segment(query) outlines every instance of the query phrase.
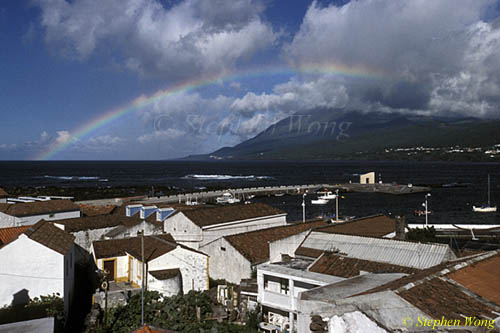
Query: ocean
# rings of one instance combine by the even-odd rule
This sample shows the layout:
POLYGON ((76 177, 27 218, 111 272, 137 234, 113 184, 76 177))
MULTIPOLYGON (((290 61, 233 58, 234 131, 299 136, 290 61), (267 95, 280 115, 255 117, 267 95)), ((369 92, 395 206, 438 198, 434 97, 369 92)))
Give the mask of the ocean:
MULTIPOLYGON (((434 212, 429 217, 429 223, 471 223, 500 224, 500 217, 499 213, 481 214, 472 212, 472 205, 487 203, 487 175, 491 175, 491 192, 492 204, 500 204, 500 164, 494 163, 420 162, 392 161, 388 162, 376 161, 312 161, 308 162, 286 161, 211 161, 204 162, 189 161, 0 161, 0 187, 45 187, 49 186, 66 187, 126 187, 160 185, 174 187, 186 191, 198 191, 206 187, 231 188, 280 185, 359 182, 359 174, 375 170, 377 179, 387 183, 432 185, 431 196, 428 201, 429 209, 434 212), (460 187, 440 187, 445 184, 460 184, 460 187)), ((339 204, 341 214, 351 216, 363 216, 381 213, 397 215, 405 215, 409 223, 423 223, 426 218, 413 216, 413 210, 423 209, 424 193, 398 196, 394 195, 374 193, 345 193, 339 204)), ((290 221, 302 219, 302 196, 290 196, 276 197, 272 196, 253 199, 270 204, 288 212, 290 221)), ((335 211, 335 200, 324 206, 312 206, 309 201, 317 197, 311 193, 306 200, 307 205, 306 209, 307 217, 312 218, 321 215, 332 215, 335 211)))

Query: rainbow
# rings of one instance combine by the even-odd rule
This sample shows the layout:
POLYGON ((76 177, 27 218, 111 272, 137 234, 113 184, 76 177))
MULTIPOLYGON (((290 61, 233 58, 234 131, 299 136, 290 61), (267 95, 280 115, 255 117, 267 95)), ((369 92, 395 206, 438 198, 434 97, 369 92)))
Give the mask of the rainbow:
POLYGON ((229 75, 225 74, 215 76, 199 78, 196 80, 186 81, 164 90, 160 90, 149 96, 142 95, 123 106, 112 109, 102 114, 81 126, 70 131, 71 139, 64 142, 55 142, 40 154, 33 159, 37 160, 50 160, 57 154, 63 151, 76 141, 80 140, 89 134, 115 121, 125 115, 141 109, 171 95, 191 91, 202 87, 220 83, 225 81, 229 82, 237 80, 275 75, 298 75, 302 74, 321 75, 334 75, 360 79, 377 80, 385 79, 391 76, 386 73, 361 66, 348 66, 328 63, 324 64, 305 64, 295 68, 287 67, 280 67, 260 68, 257 70, 249 70, 236 72, 229 75))

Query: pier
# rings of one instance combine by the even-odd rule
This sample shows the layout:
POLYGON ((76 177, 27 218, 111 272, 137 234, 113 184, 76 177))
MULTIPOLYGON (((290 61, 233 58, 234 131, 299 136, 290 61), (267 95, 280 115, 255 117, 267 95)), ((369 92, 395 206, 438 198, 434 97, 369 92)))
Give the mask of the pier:
POLYGON ((432 191, 430 187, 414 186, 391 184, 310 184, 306 185, 288 185, 276 186, 254 187, 240 188, 234 189, 230 188, 221 190, 184 193, 166 196, 154 197, 148 197, 142 196, 123 198, 92 200, 76 202, 79 204, 96 205, 120 205, 126 202, 135 202, 144 204, 167 203, 177 203, 189 201, 208 202, 215 202, 216 198, 221 196, 225 193, 229 192, 235 197, 244 200, 251 195, 256 196, 269 196, 279 194, 295 195, 302 194, 307 192, 311 193, 320 189, 324 189, 334 191, 337 189, 344 192, 353 192, 382 193, 398 195, 426 192, 432 191))

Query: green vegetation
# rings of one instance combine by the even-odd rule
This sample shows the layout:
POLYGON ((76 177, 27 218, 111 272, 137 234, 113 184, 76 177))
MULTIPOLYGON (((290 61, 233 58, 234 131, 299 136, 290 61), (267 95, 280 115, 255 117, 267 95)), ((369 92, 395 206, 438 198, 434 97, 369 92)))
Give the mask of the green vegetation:
MULTIPOLYGON (((144 295, 144 322, 154 327, 184 332, 208 332, 214 328, 221 333, 225 332, 229 333, 236 332, 256 332, 257 318, 257 313, 251 313, 248 325, 243 326, 226 323, 219 323, 212 317, 212 301, 206 293, 191 291, 185 295, 181 295, 170 297, 164 297, 159 293, 155 291, 146 291, 144 295)), ((129 332, 140 327, 141 323, 141 296, 139 294, 131 297, 127 305, 113 308, 108 311, 106 322, 100 329, 97 329, 98 332, 129 332)))

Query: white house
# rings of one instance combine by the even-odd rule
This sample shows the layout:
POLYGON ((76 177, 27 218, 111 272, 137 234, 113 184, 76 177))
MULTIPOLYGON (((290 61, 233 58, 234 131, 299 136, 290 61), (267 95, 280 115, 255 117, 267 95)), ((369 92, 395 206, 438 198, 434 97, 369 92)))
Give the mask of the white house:
POLYGON ((0 204, 0 227, 9 227, 27 225, 32 225, 43 219, 46 221, 52 221, 80 217, 80 207, 69 200, 49 200, 47 201, 39 201, 26 203, 6 204, 0 204))
MULTIPOLYGON (((215 279, 224 279, 233 283, 239 284, 242 279, 247 279, 251 278, 256 265, 270 261, 270 243, 298 235, 301 241, 305 238, 309 229, 327 225, 327 223, 322 221, 312 221, 304 223, 298 223, 258 230, 221 237, 199 248, 210 256, 210 276, 215 279)), ((300 243, 299 241, 293 250, 297 248, 300 243)))
POLYGON ((40 221, 30 227, 16 238, 0 248, 0 307, 7 305, 22 303, 31 298, 59 293, 64 299, 65 311, 67 315, 74 295, 73 289, 74 279, 75 250, 74 237, 48 222, 40 221))
POLYGON ((95 241, 92 245, 92 251, 98 269, 109 271, 108 280, 116 283, 127 282, 136 287, 141 286, 143 277, 147 275, 146 285, 148 289, 156 290, 168 296, 192 290, 208 290, 208 256, 201 252, 182 245, 175 242, 170 234, 144 236, 144 249, 145 275, 142 271, 141 237, 135 237, 95 241))
POLYGON ((369 173, 361 174, 360 177, 360 184, 375 184, 375 172, 367 172, 369 173))
POLYGON ((55 225, 75 236, 75 243, 82 247, 90 253, 92 242, 96 240, 128 237, 137 235, 137 231, 144 230, 145 235, 155 234, 159 234, 163 233, 162 223, 151 223, 141 220, 138 216, 130 217, 123 216, 119 214, 107 214, 105 215, 87 216, 78 218, 61 220, 54 223, 55 225))
POLYGON ((172 235, 176 241, 196 249, 221 237, 246 232, 278 226, 286 225, 286 213, 280 210, 261 203, 255 203, 253 204, 230 205, 218 207, 205 207, 189 210, 181 211, 177 211, 165 219, 164 224, 164 231, 172 235))

